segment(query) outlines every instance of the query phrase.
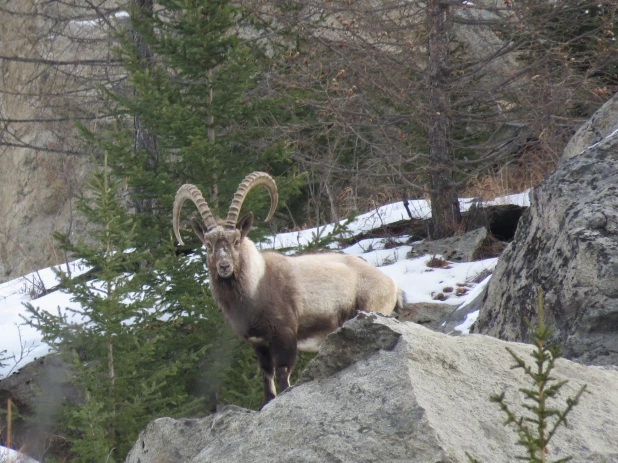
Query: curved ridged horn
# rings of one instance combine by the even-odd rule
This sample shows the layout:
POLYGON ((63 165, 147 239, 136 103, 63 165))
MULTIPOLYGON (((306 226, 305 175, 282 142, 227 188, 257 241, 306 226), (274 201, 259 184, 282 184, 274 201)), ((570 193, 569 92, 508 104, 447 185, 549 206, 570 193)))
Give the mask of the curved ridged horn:
POLYGON ((173 207, 173 229, 177 240, 180 245, 184 245, 179 232, 179 221, 180 211, 185 200, 190 200, 196 205, 208 232, 209 232, 217 226, 217 223, 214 217, 200 191, 195 185, 189 184, 184 184, 179 189, 176 194, 173 207))
POLYGON ((235 228, 240 210, 244 200, 250 190, 257 186, 262 185, 267 189, 270 195, 271 205, 268 215, 265 221, 269 221, 274 214, 278 201, 278 195, 276 183, 272 177, 266 173, 256 171, 246 176, 244 180, 240 184, 231 203, 225 225, 226 229, 231 230, 235 228))

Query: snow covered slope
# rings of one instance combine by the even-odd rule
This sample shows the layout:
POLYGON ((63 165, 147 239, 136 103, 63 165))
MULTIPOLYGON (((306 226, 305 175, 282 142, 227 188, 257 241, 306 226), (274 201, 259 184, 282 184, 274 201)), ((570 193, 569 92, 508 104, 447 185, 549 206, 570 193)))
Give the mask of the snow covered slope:
MULTIPOLYGON (((467 300, 467 295, 476 285, 473 281, 484 272, 493 270, 497 262, 496 258, 464 263, 450 263, 447 268, 429 268, 426 263, 432 256, 426 255, 411 259, 405 259, 412 246, 404 244, 407 237, 403 236, 393 240, 367 239, 341 250, 345 253, 360 256, 394 279, 405 292, 408 302, 435 302, 434 297, 441 292, 445 298, 443 302, 457 306, 467 300), (463 288, 457 296, 457 288, 463 288)), ((43 287, 48 290, 58 284, 53 268, 46 268, 0 285, 0 352, 7 351, 0 357, 9 357, 0 368, 0 378, 5 377, 32 360, 49 353, 49 346, 42 341, 39 333, 25 323, 26 313, 23 303, 29 302, 45 310, 54 312, 68 308, 80 308, 70 294, 57 290, 35 299, 37 292, 43 287)), ((385 224, 406 220, 408 216, 403 204, 399 202, 383 206, 373 211, 358 216, 348 227, 353 236, 385 224)), ((295 232, 278 234, 261 246, 265 248, 289 248, 309 243, 317 233, 326 234, 333 230, 333 224, 322 227, 295 232)), ((523 206, 529 205, 528 196, 527 192, 497 199, 483 204, 515 204, 523 206)), ((429 204, 423 200, 410 201, 410 209, 417 218, 427 218, 430 213, 429 204)), ((88 270, 79 261, 70 263, 71 273, 76 276, 88 270)), ((474 201, 471 199, 461 199, 462 210, 467 210, 474 201)), ((82 322, 78 317, 67 311, 75 323, 82 322)), ((66 265, 56 267, 66 271, 66 265)))

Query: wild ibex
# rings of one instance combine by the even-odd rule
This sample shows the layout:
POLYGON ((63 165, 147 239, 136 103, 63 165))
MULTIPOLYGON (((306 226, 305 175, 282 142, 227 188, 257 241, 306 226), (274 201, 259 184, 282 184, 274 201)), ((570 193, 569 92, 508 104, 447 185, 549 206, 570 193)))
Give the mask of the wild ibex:
POLYGON ((287 256, 271 251, 259 251, 247 235, 255 218, 251 211, 238 220, 238 216, 245 197, 256 186, 262 185, 270 192, 271 205, 267 221, 272 218, 278 202, 278 193, 274 179, 264 172, 253 172, 244 179, 235 194, 225 221, 216 221, 198 188, 186 183, 177 192, 173 209, 173 229, 179 243, 183 244, 179 231, 179 214, 185 200, 191 200, 197 207, 202 219, 191 218, 190 222, 195 233, 205 246, 212 295, 236 333, 252 344, 263 374, 264 388, 264 400, 262 407, 276 396, 274 380, 275 374, 279 393, 289 387, 289 377, 296 360, 297 350, 317 351, 326 336, 360 311, 372 311, 388 315, 403 306, 403 294, 392 279, 360 258, 332 252, 311 255, 287 256))

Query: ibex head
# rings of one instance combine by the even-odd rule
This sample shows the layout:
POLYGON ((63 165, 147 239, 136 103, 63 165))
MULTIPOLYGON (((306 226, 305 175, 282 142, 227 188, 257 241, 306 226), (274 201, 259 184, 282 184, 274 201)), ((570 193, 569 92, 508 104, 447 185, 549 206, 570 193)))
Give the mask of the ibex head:
POLYGON ((229 278, 238 273, 241 260, 240 258, 243 241, 251 228, 254 217, 253 212, 248 212, 238 221, 238 216, 244 200, 250 190, 262 184, 270 193, 271 205, 266 221, 271 219, 277 206, 278 198, 277 188, 274 180, 271 176, 263 172, 253 172, 245 177, 238 187, 231 204, 225 221, 217 221, 210 210, 200 191, 196 186, 189 184, 182 185, 176 195, 173 208, 173 227, 176 238, 179 244, 184 244, 179 233, 179 219, 181 207, 186 199, 190 200, 196 205, 201 216, 201 220, 192 217, 190 222, 195 233, 206 247, 208 263, 210 272, 215 272, 222 278, 229 278))

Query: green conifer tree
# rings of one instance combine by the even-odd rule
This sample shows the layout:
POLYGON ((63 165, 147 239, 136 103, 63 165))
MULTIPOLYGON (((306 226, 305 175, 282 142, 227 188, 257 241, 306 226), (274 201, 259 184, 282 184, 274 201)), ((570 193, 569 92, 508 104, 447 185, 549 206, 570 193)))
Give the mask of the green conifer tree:
MULTIPOLYGON (((172 203, 178 187, 184 183, 195 183, 202 191, 214 213, 225 216, 234 191, 246 174, 254 170, 266 170, 278 180, 280 210, 289 198, 297 196, 305 178, 292 167, 286 140, 274 129, 272 121, 286 111, 285 100, 294 97, 269 94, 264 83, 271 62, 256 42, 240 38, 237 34, 240 29, 258 31, 260 26, 237 5, 225 0, 162 0, 155 11, 130 9, 131 29, 121 36, 119 53, 128 73, 128 91, 108 92, 109 101, 119 118, 105 133, 91 133, 82 126, 82 135, 98 149, 108 152, 111 170, 128 184, 129 202, 134 205, 135 247, 146 252, 148 259, 139 265, 155 266, 157 271, 145 274, 151 296, 163 305, 168 321, 178 326, 192 326, 191 336, 184 335, 171 340, 170 349, 187 349, 201 353, 195 371, 187 380, 189 392, 204 399, 204 407, 214 407, 219 401, 253 407, 253 401, 244 399, 261 390, 261 380, 244 381, 246 364, 254 362, 253 353, 233 336, 206 289, 205 260, 192 233, 188 233, 188 257, 177 253, 170 235, 172 203), (134 140, 138 128, 130 123, 139 119, 140 127, 156 135, 156 152, 138 147, 134 140), (140 45, 136 44, 134 31, 140 36, 140 45)), ((267 192, 256 190, 246 199, 246 208, 265 218, 269 205, 267 192)), ((269 231, 259 227, 250 234, 253 239, 258 239, 269 231)), ((187 206, 182 213, 193 212, 187 206)))
MULTIPOLYGON (((71 461, 81 462, 104 461, 122 461, 145 425, 156 416, 205 412, 206 401, 192 393, 190 380, 196 376, 200 361, 207 357, 209 346, 206 339, 220 324, 216 318, 220 314, 212 308, 210 316, 204 317, 204 302, 209 299, 200 285, 200 317, 194 315, 195 298, 181 297, 185 293, 198 294, 195 289, 183 287, 191 281, 198 285, 200 277, 192 273, 178 281, 175 275, 158 276, 158 268, 141 265, 151 257, 135 247, 136 235, 135 221, 119 200, 120 182, 111 177, 104 154, 104 165, 93 174, 86 197, 80 198, 79 209, 91 226, 89 240, 72 243, 65 237, 59 236, 65 248, 91 269, 87 277, 71 278, 68 274, 60 273, 62 287, 73 296, 72 300, 79 303, 79 308, 59 309, 57 314, 29 305, 33 325, 42 332, 44 340, 70 361, 74 370, 73 380, 82 396, 82 400, 63 409, 62 423, 68 430, 73 445, 71 461), (183 301, 183 310, 171 306, 165 298, 170 294, 176 294, 175 299, 183 301), (164 288, 144 285, 158 279, 166 284, 164 288)), ((174 267, 180 271, 199 271, 199 266, 185 259, 174 267)))
MULTIPOLYGON (((233 335, 208 292, 205 258, 195 241, 179 253, 170 234, 173 196, 181 183, 195 183, 202 189, 214 212, 224 213, 241 178, 254 169, 266 170, 279 179, 280 202, 297 193, 304 178, 291 168, 286 143, 268 129, 267 119, 281 109, 278 101, 265 97, 260 79, 266 60, 260 49, 239 39, 234 32, 239 25, 248 24, 241 10, 226 1, 163 0, 159 12, 131 10, 132 29, 140 35, 139 48, 130 32, 121 38, 121 54, 128 72, 129 91, 107 92, 118 117, 96 134, 80 126, 83 139, 91 144, 94 152, 103 154, 104 166, 95 173, 86 197, 81 199, 80 210, 93 228, 89 240, 74 242, 58 234, 64 248, 92 268, 87 278, 62 275, 62 285, 82 307, 75 313, 67 310, 54 314, 29 306, 34 325, 42 331, 45 340, 73 363, 75 382, 83 396, 83 402, 65 408, 62 421, 72 435, 72 461, 121 461, 149 420, 157 416, 202 415, 219 403, 259 406, 249 398, 261 395, 261 382, 251 350, 233 335), (139 129, 156 135, 156 144, 145 147, 135 142, 139 129), (73 315, 84 317, 82 323, 72 323, 73 315), (150 48, 146 63, 143 44, 150 48)), ((257 191, 247 199, 247 207, 259 214, 268 210, 268 196, 257 191)))
MULTIPOLYGON (((126 179, 132 201, 136 206, 138 229, 147 229, 149 233, 139 233, 137 239, 153 250, 168 236, 173 198, 181 183, 194 183, 201 189, 213 212, 224 215, 240 181, 252 170, 266 170, 278 180, 280 202, 284 204, 288 198, 297 194, 304 179, 293 169, 287 142, 274 127, 273 121, 285 108, 280 95, 270 95, 264 82, 271 62, 257 42, 238 37, 238 30, 259 31, 259 25, 238 6, 227 0, 162 0, 155 11, 141 10, 136 6, 129 10, 131 26, 121 37, 118 52, 128 73, 128 89, 106 92, 117 120, 108 133, 85 134, 109 152, 111 169, 126 179), (138 120, 141 128, 156 136, 156 147, 142 148, 133 142, 137 132, 134 120, 138 120), (135 43, 135 32, 140 36, 140 47, 135 43), (143 47, 149 49, 149 57, 144 57, 143 47)), ((247 200, 246 206, 264 218, 268 210, 268 194, 257 190, 247 200)))

